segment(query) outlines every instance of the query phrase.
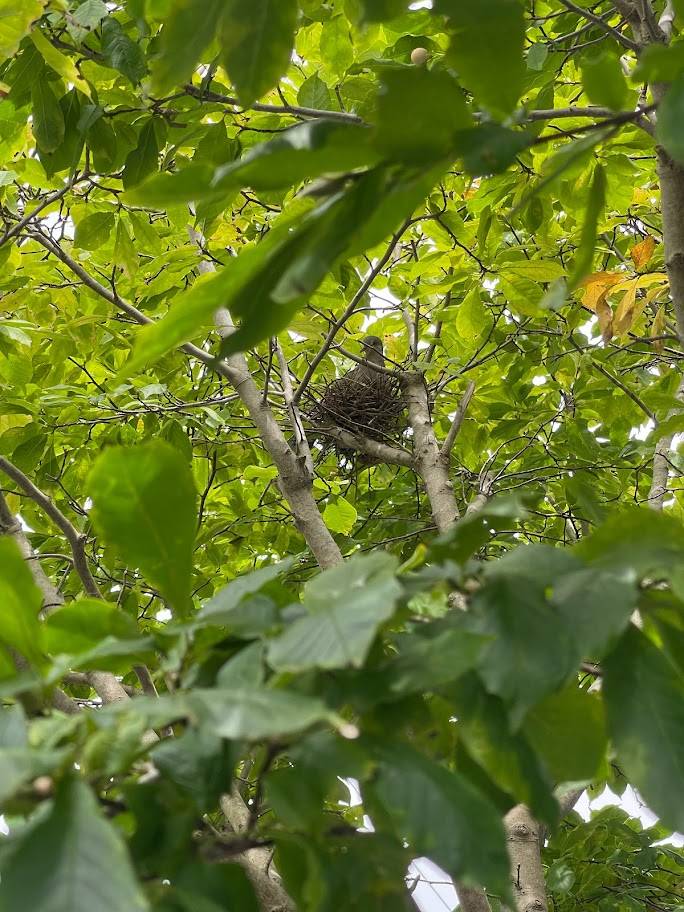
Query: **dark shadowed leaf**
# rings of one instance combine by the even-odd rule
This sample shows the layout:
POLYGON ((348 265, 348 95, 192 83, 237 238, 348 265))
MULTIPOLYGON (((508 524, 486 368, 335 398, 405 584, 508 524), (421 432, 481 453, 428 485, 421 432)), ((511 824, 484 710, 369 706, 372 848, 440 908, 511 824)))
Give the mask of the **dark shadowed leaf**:
POLYGON ((64 113, 50 84, 44 74, 34 82, 31 95, 32 101, 33 132, 37 145, 41 151, 47 153, 54 152, 60 145, 64 139, 65 133, 65 124, 64 113))
POLYGON ((448 155, 453 148, 455 132, 470 127, 471 118, 462 89, 449 73, 408 66, 381 72, 381 88, 378 99, 377 148, 386 158, 416 163, 431 163, 448 155))
POLYGON ((223 63, 234 85, 243 104, 247 105, 258 99, 274 86, 287 69, 294 42, 294 35, 297 13, 297 0, 225 0, 223 21, 220 36, 223 63))
POLYGON ((609 52, 604 52, 599 55, 585 58, 582 64, 582 83, 586 94, 594 104, 608 107, 614 110, 620 110, 625 106, 629 93, 629 89, 618 58, 609 52))
POLYGON ((507 115, 514 108, 522 91, 525 66, 523 55, 525 28, 523 3, 519 0, 479 0, 475 3, 458 0, 436 0, 434 11, 448 15, 451 37, 449 56, 464 85, 475 94, 477 100, 494 113, 507 115))
POLYGON ((127 189, 139 183, 148 175, 157 170, 158 166, 159 143, 155 126, 154 119, 150 118, 142 128, 139 135, 137 146, 127 155, 122 176, 123 185, 127 189))
POLYGON ((144 56, 139 45, 129 37, 118 20, 110 16, 102 23, 102 51, 106 64, 122 73, 134 84, 138 83, 145 74, 147 69, 144 56))
POLYGON ((491 891, 507 897, 510 891, 507 853, 502 822, 498 811, 471 785, 457 774, 451 772, 404 744, 396 744, 378 752, 382 762, 369 789, 373 799, 390 819, 398 836, 407 840, 416 854, 428 856, 453 877, 472 883, 486 883, 491 891))
POLYGON ((681 787, 684 775, 684 676, 651 641, 635 627, 631 627, 613 652, 604 662, 604 693, 609 731, 618 755, 618 761, 650 807, 666 824, 678 830, 684 830, 684 792, 681 787))
POLYGON ((159 52, 152 65, 152 78, 155 93, 163 94, 189 80, 196 65, 200 61, 200 57, 212 40, 218 28, 222 14, 227 5, 223 0, 183 0, 172 5, 159 39, 159 52))

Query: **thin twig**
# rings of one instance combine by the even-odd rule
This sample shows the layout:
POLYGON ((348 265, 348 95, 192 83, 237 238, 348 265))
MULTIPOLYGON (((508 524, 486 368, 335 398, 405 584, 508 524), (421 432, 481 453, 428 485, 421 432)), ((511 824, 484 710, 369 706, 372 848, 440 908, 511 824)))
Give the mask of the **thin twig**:
POLYGON ((633 51, 637 51, 640 47, 635 41, 625 36, 618 30, 607 24, 601 17, 582 7, 578 6, 570 0, 560 0, 560 3, 568 10, 576 13, 593 22, 613 37, 626 48, 633 51))

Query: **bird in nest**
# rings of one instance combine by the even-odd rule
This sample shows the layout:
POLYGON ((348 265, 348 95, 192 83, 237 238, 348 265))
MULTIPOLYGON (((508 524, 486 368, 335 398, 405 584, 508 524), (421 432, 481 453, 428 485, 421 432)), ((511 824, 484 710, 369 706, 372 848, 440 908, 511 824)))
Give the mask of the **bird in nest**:
MULTIPOLYGON (((322 430, 326 427, 336 427, 374 440, 387 442, 388 438, 397 437, 402 431, 401 415, 405 407, 397 376, 383 371, 385 360, 382 340, 376 336, 367 336, 362 341, 363 361, 343 376, 330 382, 307 416, 312 423, 322 430)), ((354 452, 337 447, 338 454, 348 456, 354 452)))

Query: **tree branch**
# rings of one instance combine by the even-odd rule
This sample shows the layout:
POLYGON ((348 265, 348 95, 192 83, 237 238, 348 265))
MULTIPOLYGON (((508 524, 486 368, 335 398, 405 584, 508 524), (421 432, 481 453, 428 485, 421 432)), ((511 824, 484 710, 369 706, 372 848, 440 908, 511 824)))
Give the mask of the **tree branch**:
POLYGON ((440 451, 433 428, 426 385, 422 372, 406 371, 401 378, 408 410, 410 424, 413 432, 415 465, 424 482, 431 506, 433 519, 440 533, 447 532, 459 517, 459 512, 452 484, 449 478, 448 463, 440 451))
POLYGON ((456 439, 475 390, 475 386, 474 382, 470 381, 455 413, 451 426, 440 451, 443 458, 448 458, 451 454, 456 439))
MULTIPOLYGON (((609 25, 599 16, 584 8, 577 5, 569 0, 560 0, 560 3, 567 9, 578 14, 597 25, 627 49, 634 51, 638 50, 639 46, 636 42, 626 37, 617 29, 609 25)), ((617 1, 615 5, 619 8, 617 1)))
POLYGON ((84 589, 88 595, 97 598, 102 598, 99 588, 90 571, 87 561, 85 550, 86 536, 79 532, 51 499, 34 484, 23 472, 6 458, 0 456, 0 470, 10 478, 38 505, 63 533, 69 544, 74 558, 74 566, 83 584, 84 589))

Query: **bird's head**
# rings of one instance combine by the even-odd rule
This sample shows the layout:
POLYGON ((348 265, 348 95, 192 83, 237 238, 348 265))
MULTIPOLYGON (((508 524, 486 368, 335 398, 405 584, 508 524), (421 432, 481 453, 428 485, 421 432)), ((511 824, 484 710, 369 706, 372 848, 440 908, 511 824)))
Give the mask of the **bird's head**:
POLYGON ((383 348, 383 341, 377 336, 370 335, 361 340, 361 342, 364 358, 372 363, 382 366, 384 365, 383 348))

